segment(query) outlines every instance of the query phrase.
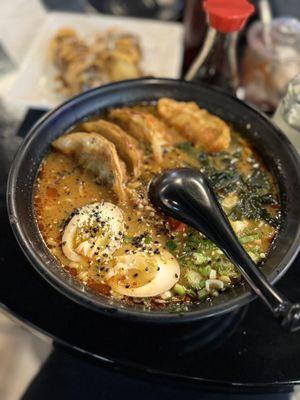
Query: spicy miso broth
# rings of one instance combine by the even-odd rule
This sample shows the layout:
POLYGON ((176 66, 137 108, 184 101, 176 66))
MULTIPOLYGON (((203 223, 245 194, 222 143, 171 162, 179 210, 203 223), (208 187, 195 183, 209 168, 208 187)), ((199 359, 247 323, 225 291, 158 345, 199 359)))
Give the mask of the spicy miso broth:
POLYGON ((162 98, 155 104, 113 109, 104 115, 93 118, 84 122, 54 141, 51 150, 41 164, 35 187, 34 205, 39 228, 48 247, 61 266, 77 279, 102 296, 111 296, 125 302, 137 302, 149 307, 167 307, 185 305, 192 302, 206 301, 240 283, 241 275, 225 256, 220 249, 200 233, 180 222, 166 216, 152 207, 147 195, 147 186, 153 176, 164 170, 176 167, 189 167, 198 169, 207 176, 241 243, 255 263, 262 266, 279 226, 280 212, 277 190, 272 176, 258 155, 244 137, 224 121, 191 102, 178 102, 172 99, 162 98))

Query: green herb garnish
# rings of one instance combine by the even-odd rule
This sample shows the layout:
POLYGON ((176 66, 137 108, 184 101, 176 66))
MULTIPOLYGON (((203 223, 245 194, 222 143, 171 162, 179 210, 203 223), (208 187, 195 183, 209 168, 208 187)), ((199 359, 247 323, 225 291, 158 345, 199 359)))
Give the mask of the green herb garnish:
POLYGON ((166 248, 167 246, 168 250, 173 251, 177 249, 177 245, 175 241, 176 240, 170 239, 166 242, 166 248))

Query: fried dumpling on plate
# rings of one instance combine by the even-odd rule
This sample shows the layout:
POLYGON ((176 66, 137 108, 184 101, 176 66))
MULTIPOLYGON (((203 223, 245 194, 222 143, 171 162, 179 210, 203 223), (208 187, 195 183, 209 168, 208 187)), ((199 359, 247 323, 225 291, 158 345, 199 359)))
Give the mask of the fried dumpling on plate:
POLYGON ((207 110, 201 109, 195 102, 184 102, 178 101, 168 98, 161 98, 158 102, 157 106, 159 114, 168 124, 178 129, 178 130, 187 140, 191 141, 195 144, 201 146, 206 152, 216 152, 225 150, 229 147, 230 141, 230 128, 223 120, 211 114, 207 110))
POLYGON ((63 70, 67 69, 73 62, 81 63, 85 58, 88 54, 89 48, 78 36, 75 30, 71 28, 61 28, 52 40, 50 46, 50 53, 53 60, 56 65, 63 70))
POLYGON ((113 143, 116 147, 118 153, 121 158, 126 164, 129 170, 135 177, 139 176, 141 164, 141 151, 138 146, 137 141, 133 137, 129 135, 121 128, 115 124, 102 119, 93 121, 87 122, 82 125, 83 129, 89 132, 93 132, 98 133, 113 143))
POLYGON ((98 183, 110 185, 121 203, 126 200, 126 192, 124 184, 126 179, 126 175, 124 163, 119 158, 115 145, 108 140, 97 133, 76 132, 61 136, 52 143, 53 147, 68 156, 73 157, 80 166, 95 176, 98 183))
POLYGON ((168 130, 165 124, 157 119, 154 115, 143 111, 136 110, 129 108, 121 108, 112 110, 109 115, 113 120, 118 122, 127 132, 138 140, 140 144, 144 143, 149 145, 153 153, 154 159, 159 162, 162 161, 163 147, 168 144, 169 140, 168 136, 169 136, 168 130))

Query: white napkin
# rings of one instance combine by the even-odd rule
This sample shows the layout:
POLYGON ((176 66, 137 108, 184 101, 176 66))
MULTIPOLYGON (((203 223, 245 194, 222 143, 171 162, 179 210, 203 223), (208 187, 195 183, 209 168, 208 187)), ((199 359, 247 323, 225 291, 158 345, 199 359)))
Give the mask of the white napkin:
POLYGON ((34 37, 40 26, 46 14, 46 11, 39 0, 6 0, 4 1, 0 1, 0 40, 5 50, 12 59, 14 61, 19 65, 30 46, 34 37))

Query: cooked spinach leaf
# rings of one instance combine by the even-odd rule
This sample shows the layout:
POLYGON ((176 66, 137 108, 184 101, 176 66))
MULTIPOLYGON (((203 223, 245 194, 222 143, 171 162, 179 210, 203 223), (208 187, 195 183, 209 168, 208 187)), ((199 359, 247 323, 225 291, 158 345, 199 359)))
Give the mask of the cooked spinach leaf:
POLYGON ((265 172, 260 169, 256 168, 255 170, 254 168, 252 175, 246 180, 246 184, 253 189, 261 189, 266 193, 270 193, 272 187, 271 184, 270 180, 265 172))
POLYGON ((232 170, 222 171, 217 171, 213 173, 213 174, 209 176, 209 180, 213 187, 216 191, 220 191, 225 194, 233 191, 236 190, 242 179, 242 178, 239 172, 235 169, 230 169, 232 170))
POLYGON ((261 195, 255 192, 252 193, 248 191, 243 191, 239 193, 239 199, 238 203, 234 206, 229 215, 231 219, 235 220, 239 220, 243 218, 255 219, 259 219, 263 220, 267 222, 274 227, 278 226, 278 218, 271 217, 271 215, 264 206, 268 204, 276 204, 276 200, 270 195, 261 195))
POLYGON ((223 197, 231 192, 236 192, 238 199, 237 203, 230 212, 230 218, 236 220, 244 218, 264 220, 276 228, 279 222, 279 218, 272 216, 265 206, 269 205, 277 205, 277 202, 272 193, 272 183, 268 175, 264 170, 260 169, 255 159, 253 159, 251 176, 246 177, 237 167, 237 162, 241 159, 242 153, 242 149, 238 148, 233 154, 225 151, 212 155, 199 151, 189 142, 178 143, 177 147, 181 149, 189 154, 198 158, 201 172, 206 175, 218 197, 223 197))

